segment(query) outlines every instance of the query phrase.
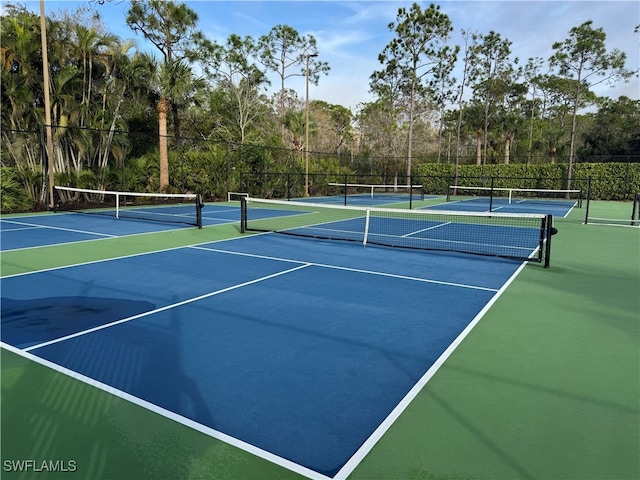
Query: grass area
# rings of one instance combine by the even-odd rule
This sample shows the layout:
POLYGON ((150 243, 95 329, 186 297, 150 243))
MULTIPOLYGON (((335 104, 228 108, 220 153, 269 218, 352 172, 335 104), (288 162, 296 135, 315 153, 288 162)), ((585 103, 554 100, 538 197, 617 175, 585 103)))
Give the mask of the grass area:
MULTIPOLYGON (((550 269, 529 264, 353 473, 352 479, 460 479, 464 478, 635 479, 640 471, 640 349, 640 229, 590 225, 558 221, 550 269)), ((51 474, 2 470, 2 478, 183 479, 294 479, 294 474, 275 465, 16 354, 2 348, 2 424, 1 463, 26 459, 75 461, 76 471, 51 474)), ((2 275, 107 258, 116 251, 118 256, 205 242, 238 235, 237 225, 103 240, 2 254, 2 275)), ((630 208, 630 204, 602 203, 597 208, 618 215, 630 208)))

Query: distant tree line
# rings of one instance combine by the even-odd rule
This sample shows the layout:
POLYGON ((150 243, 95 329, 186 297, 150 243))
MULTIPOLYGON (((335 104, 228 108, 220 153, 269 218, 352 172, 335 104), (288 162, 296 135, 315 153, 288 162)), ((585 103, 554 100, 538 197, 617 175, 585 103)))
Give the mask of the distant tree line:
POLYGON ((99 4, 83 3, 74 12, 60 11, 46 18, 51 124, 46 126, 40 16, 19 4, 5 3, 0 21, 1 108, 3 191, 22 190, 30 202, 44 202, 45 165, 52 164, 56 183, 73 183, 102 189, 121 185, 125 159, 130 179, 139 179, 138 190, 184 190, 184 160, 174 158, 197 147, 204 159, 198 171, 207 178, 193 180, 189 188, 204 188, 213 168, 301 170, 307 152, 316 163, 312 168, 377 169, 391 175, 410 174, 419 163, 479 164, 502 163, 567 163, 570 179, 574 161, 640 161, 640 100, 598 98, 592 88, 600 82, 624 82, 637 72, 628 71, 624 52, 606 49, 606 33, 588 21, 571 29, 565 39, 552 44, 553 54, 549 59, 531 58, 523 62, 512 56, 510 41, 494 31, 481 33, 462 30, 463 45, 451 44, 452 23, 436 4, 423 9, 418 4, 399 8, 396 20, 387 26, 396 35, 379 55, 380 70, 372 72, 368 86, 376 100, 358 106, 357 111, 320 100, 310 101, 307 121, 305 98, 288 87, 293 76, 307 77, 312 85, 331 72, 312 35, 301 35, 290 25, 277 25, 258 38, 233 34, 222 44, 210 41, 198 27, 198 15, 184 3, 159 0, 130 1, 124 22, 154 47, 154 55, 136 49, 133 41, 120 39, 101 21, 99 4), (228 159, 239 145, 263 146, 260 160, 251 157, 228 159), (52 127, 52 158, 44 162, 43 129, 52 127), (269 96, 270 77, 279 79, 277 93, 269 96), (462 78, 452 76, 457 65, 462 78), (178 161, 182 168, 170 173, 178 161))

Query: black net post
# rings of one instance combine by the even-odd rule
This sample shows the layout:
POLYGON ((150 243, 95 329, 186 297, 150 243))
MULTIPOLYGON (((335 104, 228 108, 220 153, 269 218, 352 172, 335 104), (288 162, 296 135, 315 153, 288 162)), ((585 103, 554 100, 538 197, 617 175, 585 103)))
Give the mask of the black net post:
POLYGON ((346 173, 344 176, 344 203, 345 207, 347 204, 347 200, 348 192, 347 193, 348 185, 348 177, 346 173))
POLYGON ((587 183, 587 195, 585 213, 584 224, 588 224, 589 212, 590 205, 591 191, 591 183, 592 177, 589 177, 587 183))
POLYGON ((246 197, 242 196, 241 198, 240 196, 240 231, 243 235, 246 231, 247 221, 247 202, 246 197))
POLYGON ((634 226, 639 222, 637 222, 640 217, 640 204, 639 206, 640 200, 640 193, 635 193, 633 197, 633 201, 631 217, 631 221, 630 225, 634 226))
POLYGON ((546 237, 546 241, 544 253, 544 268, 549 268, 550 264, 551 243, 552 235, 554 234, 553 219, 552 214, 548 214, 545 221, 547 227, 544 229, 546 237))
POLYGON ((201 229, 203 225, 202 218, 202 209, 204 205, 203 203, 201 194, 196 195, 196 223, 199 229, 201 229))

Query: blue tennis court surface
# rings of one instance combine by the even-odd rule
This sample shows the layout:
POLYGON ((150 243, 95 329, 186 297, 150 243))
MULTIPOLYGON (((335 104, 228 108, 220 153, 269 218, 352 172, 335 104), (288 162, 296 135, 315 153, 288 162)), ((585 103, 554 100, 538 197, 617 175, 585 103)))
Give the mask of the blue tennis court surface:
POLYGON ((320 478, 348 475, 384 421, 411 398, 411 391, 430 378, 438 361, 469 329, 519 268, 521 263, 502 259, 433 252, 419 252, 266 234, 2 278, 2 342, 47 361, 66 372, 208 434, 223 439, 309 477, 320 478))
MULTIPOLYGON (((77 213, 52 213, 36 215, 1 217, 0 222, 0 243, 2 251, 92 240, 114 237, 166 231, 182 228, 196 228, 185 223, 175 223, 176 218, 196 219, 193 207, 179 206, 171 207, 153 207, 149 208, 159 220, 155 221, 141 221, 140 219, 116 218, 112 216, 77 213)), ((237 207, 208 204, 202 209, 203 226, 213 225, 238 221, 239 215, 237 207)), ((140 207, 137 211, 145 211, 140 207)))
POLYGON ((436 205, 425 207, 427 209, 474 212, 486 212, 521 213, 550 214, 558 218, 562 218, 567 217, 572 210, 576 207, 576 201, 570 200, 541 201, 534 199, 515 200, 511 202, 506 198, 497 197, 491 202, 487 197, 480 197, 464 200, 456 200, 436 205))
POLYGON ((422 197, 418 195, 412 196, 408 194, 380 193, 376 193, 375 195, 363 194, 345 196, 341 195, 310 197, 293 199, 293 200, 302 202, 317 203, 339 205, 372 206, 388 205, 400 203, 407 203, 411 201, 425 200, 438 198, 434 196, 426 196, 422 197))

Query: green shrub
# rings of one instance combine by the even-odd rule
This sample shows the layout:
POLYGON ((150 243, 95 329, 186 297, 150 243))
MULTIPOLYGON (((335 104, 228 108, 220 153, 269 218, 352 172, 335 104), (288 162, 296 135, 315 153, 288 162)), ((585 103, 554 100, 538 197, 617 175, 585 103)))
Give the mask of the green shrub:
MULTIPOLYGON (((457 184, 463 186, 491 186, 492 179, 494 187, 509 188, 567 189, 567 164, 537 164, 533 165, 517 164, 493 165, 460 165, 457 184)), ((640 163, 578 163, 574 165, 570 189, 582 189, 585 195, 590 184, 592 200, 630 200, 635 192, 640 192, 640 163)), ((425 187, 426 192, 433 194, 445 194, 448 186, 455 183, 455 167, 450 164, 423 163, 416 166, 415 175, 425 187)))
POLYGON ((1 201, 1 209, 2 213, 9 213, 27 211, 31 209, 35 206, 35 202, 23 185, 20 180, 20 172, 13 167, 9 167, 1 166, 0 171, 1 201))

